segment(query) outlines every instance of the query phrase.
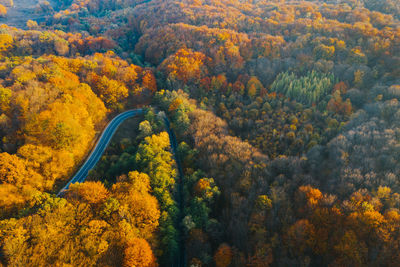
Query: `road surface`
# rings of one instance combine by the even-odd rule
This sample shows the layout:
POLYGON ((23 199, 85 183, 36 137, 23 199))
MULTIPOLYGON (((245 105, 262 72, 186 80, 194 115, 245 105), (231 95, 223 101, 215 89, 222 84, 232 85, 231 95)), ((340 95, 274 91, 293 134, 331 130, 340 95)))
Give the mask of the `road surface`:
MULTIPOLYGON (((129 110, 120 114, 113 119, 107 126, 100 137, 94 149, 86 161, 75 175, 59 193, 57 196, 61 196, 69 187, 71 184, 79 182, 80 183, 84 182, 90 170, 93 169, 103 154, 117 129, 126 119, 143 114, 143 109, 136 109, 134 110, 129 110)), ((184 200, 183 190, 184 174, 181 165, 180 157, 179 159, 177 152, 178 145, 175 134, 170 127, 170 123, 165 113, 159 113, 163 118, 169 136, 171 148, 174 155, 178 171, 178 193, 177 200, 180 212, 179 213, 179 220, 181 223, 183 218, 184 200)), ((184 233, 183 224, 179 223, 177 227, 180 234, 179 251, 173 266, 184 267, 186 266, 186 255, 184 241, 184 233)))
POLYGON ((75 175, 67 184, 57 195, 58 196, 62 195, 64 191, 68 189, 71 184, 79 182, 80 183, 84 182, 84 181, 88 175, 88 172, 95 167, 96 164, 100 159, 112 138, 114 134, 122 122, 129 118, 139 115, 143 114, 143 109, 136 109, 134 110, 129 110, 120 114, 113 119, 107 126, 100 137, 95 147, 89 156, 86 161, 75 175))
MULTIPOLYGON (((176 199, 178 203, 179 211, 179 222, 182 222, 184 217, 184 198, 183 191, 184 175, 180 159, 177 153, 178 146, 176 137, 174 132, 170 126, 170 122, 164 112, 163 114, 162 112, 167 132, 168 132, 170 141, 170 145, 175 158, 176 163, 178 172, 178 190, 177 194, 176 199)), ((179 241, 179 255, 177 255, 177 261, 175 266, 181 266, 186 267, 186 255, 184 242, 185 238, 185 233, 183 223, 180 223, 176 226, 179 232, 180 243, 179 241)))

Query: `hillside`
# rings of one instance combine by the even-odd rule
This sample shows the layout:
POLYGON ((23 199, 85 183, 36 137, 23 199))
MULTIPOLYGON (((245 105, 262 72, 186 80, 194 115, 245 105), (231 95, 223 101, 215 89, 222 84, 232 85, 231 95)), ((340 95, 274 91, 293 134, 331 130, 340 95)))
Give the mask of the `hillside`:
POLYGON ((0 4, 4 5, 7 9, 7 15, 0 17, 0 24, 6 24, 13 27, 17 27, 21 29, 26 29, 28 28, 27 24, 28 20, 36 21, 40 23, 44 21, 54 13, 57 8, 57 4, 53 1, 22 0, 4 0, 0 2, 0 4))
MULTIPOLYGON (((38 23, 22 24, 9 10, 9 16, 1 19, 0 39, 0 264, 14 266, 258 266, 398 266, 400 239, 400 3, 396 0, 316 0, 312 1, 286 0, 121 0, 68 0, 51 3, 55 10, 41 11, 44 17, 28 17, 38 23), (84 182, 71 185, 62 197, 55 196, 77 171, 106 125, 115 115, 134 108, 143 108, 144 114, 122 126, 84 182), (165 123, 163 113, 170 119, 170 129, 165 123)), ((15 10, 19 10, 21 3, 15 0, 15 10)))

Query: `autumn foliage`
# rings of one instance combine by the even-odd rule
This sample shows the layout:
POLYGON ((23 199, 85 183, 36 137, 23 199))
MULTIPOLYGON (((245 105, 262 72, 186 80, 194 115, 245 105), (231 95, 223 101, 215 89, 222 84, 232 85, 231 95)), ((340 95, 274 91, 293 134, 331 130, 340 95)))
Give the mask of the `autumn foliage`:
MULTIPOLYGON (((46 1, 38 5, 37 12, 47 11, 49 16, 40 21, 26 20, 27 31, 4 25, 0 25, 0 265, 22 266, 174 266, 183 258, 189 266, 398 266, 400 243, 400 167, 399 162, 400 102, 400 7, 397 0, 286 1, 274 0, 151 0, 58 0, 54 11, 46 1), (143 108, 143 114, 123 124, 85 183, 73 184, 61 199, 54 196, 78 168, 107 122, 117 113, 137 107, 143 108), (169 120, 167 129, 164 114, 169 120)), ((0 16, 5 16, 12 1, 0 1, 0 16)))

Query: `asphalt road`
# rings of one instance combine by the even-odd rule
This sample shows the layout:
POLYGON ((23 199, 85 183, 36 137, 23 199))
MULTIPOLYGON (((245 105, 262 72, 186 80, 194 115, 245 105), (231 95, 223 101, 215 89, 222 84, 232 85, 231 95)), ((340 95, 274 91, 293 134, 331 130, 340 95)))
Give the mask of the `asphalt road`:
MULTIPOLYGON (((120 114, 113 119, 107 126, 100 137, 95 147, 89 156, 86 161, 75 175, 57 195, 60 196, 68 189, 71 184, 79 182, 80 183, 84 182, 90 170, 93 169, 103 154, 117 129, 126 119, 143 114, 143 109, 137 109, 133 110, 129 110, 120 114)), ((159 114, 163 117, 167 132, 168 132, 172 151, 174 155, 178 171, 178 191, 177 200, 180 212, 179 215, 179 221, 181 222, 183 218, 184 199, 183 190, 184 174, 181 166, 181 162, 176 150, 178 146, 175 134, 171 128, 170 123, 166 115, 163 112, 159 114)), ((179 223, 177 226, 180 233, 180 242, 179 254, 174 262, 173 266, 186 267, 186 256, 184 242, 184 233, 183 224, 179 223)))
MULTIPOLYGON (((163 114, 164 122, 169 136, 171 148, 174 155, 177 166, 178 174, 178 190, 177 194, 176 199, 178 203, 179 211, 179 221, 182 222, 184 217, 184 197, 183 193, 184 175, 180 159, 177 153, 178 145, 176 137, 174 132, 170 126, 170 122, 164 112, 163 114)), ((179 255, 177 255, 176 264, 175 262, 174 266, 181 266, 186 267, 186 255, 184 242, 185 238, 185 232, 184 227, 182 223, 177 226, 179 233, 180 240, 179 245, 179 255)))
POLYGON ((94 168, 96 164, 100 159, 116 131, 121 124, 123 122, 127 119, 143 113, 143 109, 136 109, 134 110, 129 110, 120 114, 113 119, 107 126, 100 137, 95 147, 92 151, 86 161, 75 175, 67 184, 57 195, 58 196, 62 195, 64 191, 68 189, 71 184, 79 182, 80 183, 84 182, 87 176, 89 171, 94 168))

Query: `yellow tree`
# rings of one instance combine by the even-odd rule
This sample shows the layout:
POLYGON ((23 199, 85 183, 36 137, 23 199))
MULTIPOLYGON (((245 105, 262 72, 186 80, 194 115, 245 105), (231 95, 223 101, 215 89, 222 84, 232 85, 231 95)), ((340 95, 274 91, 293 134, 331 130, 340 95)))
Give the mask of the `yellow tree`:
POLYGON ((1 17, 5 17, 7 14, 7 8, 4 6, 0 4, 0 15, 1 17))
POLYGON ((160 69, 165 71, 170 79, 183 81, 184 83, 193 82, 199 82, 202 77, 207 74, 207 70, 204 64, 206 57, 203 53, 199 52, 194 52, 190 50, 182 48, 173 55, 168 58, 160 65, 160 69))
POLYGON ((13 37, 11 35, 7 34, 0 34, 0 52, 4 52, 8 50, 13 44, 13 37))
POLYGON ((123 263, 125 267, 153 267, 157 266, 157 264, 154 256, 150 246, 146 240, 138 238, 134 238, 129 240, 124 251, 124 258, 123 263))
POLYGON ((150 179, 148 175, 144 173, 140 173, 135 171, 129 173, 127 179, 126 177, 127 182, 119 182, 113 185, 112 189, 113 195, 121 204, 121 209, 129 213, 129 219, 134 227, 136 227, 140 232, 140 236, 146 238, 150 238, 157 227, 159 223, 158 221, 160 217, 160 212, 157 199, 153 196, 149 194, 150 186, 150 179))
POLYGON ((120 82, 116 80, 111 80, 105 76, 102 76, 99 80, 97 84, 95 86, 97 93, 102 100, 109 106, 113 106, 117 104, 128 96, 128 90, 123 83, 120 82))
POLYGON ((71 185, 66 193, 66 197, 71 200, 75 200, 77 201, 95 205, 98 205, 104 202, 108 198, 109 194, 108 190, 104 186, 101 182, 95 182, 89 181, 81 184, 77 183, 71 185))
POLYGON ((40 189, 42 185, 42 177, 37 173, 31 169, 27 167, 27 162, 15 155, 11 155, 5 152, 0 154, 0 183, 7 183, 17 185, 19 186, 25 184, 30 184, 40 189))
POLYGON ((248 92, 248 95, 251 97, 253 97, 260 93, 260 91, 264 88, 262 84, 258 79, 256 76, 252 76, 247 83, 246 87, 248 92))

